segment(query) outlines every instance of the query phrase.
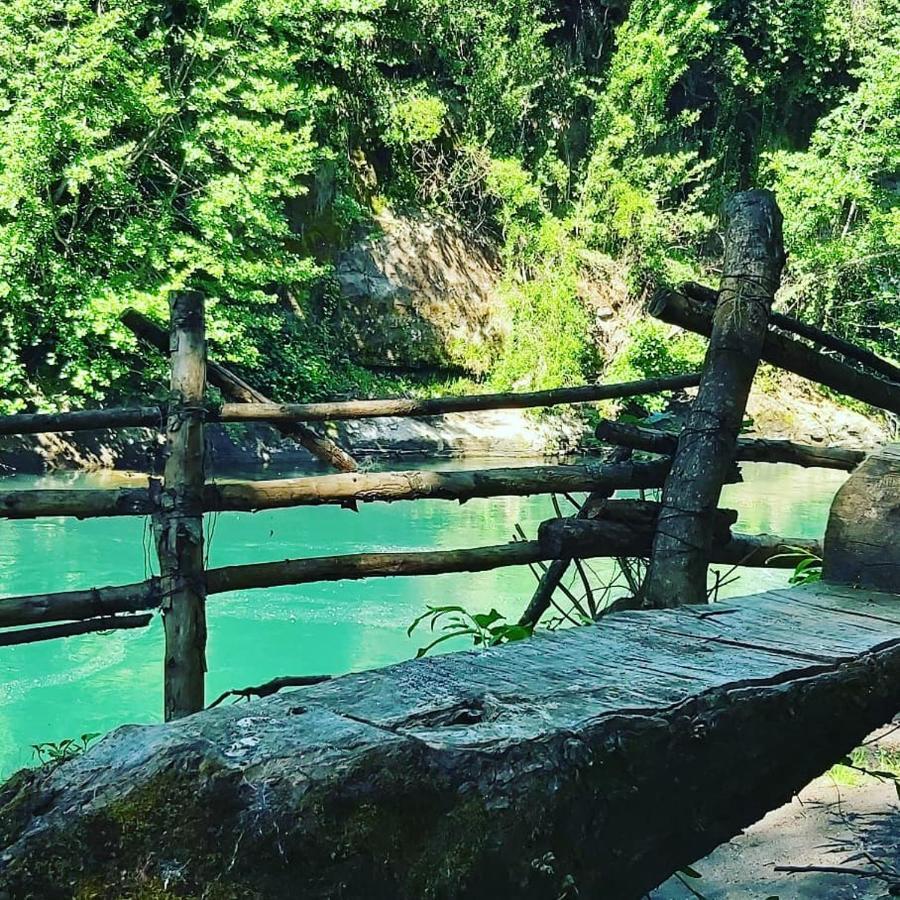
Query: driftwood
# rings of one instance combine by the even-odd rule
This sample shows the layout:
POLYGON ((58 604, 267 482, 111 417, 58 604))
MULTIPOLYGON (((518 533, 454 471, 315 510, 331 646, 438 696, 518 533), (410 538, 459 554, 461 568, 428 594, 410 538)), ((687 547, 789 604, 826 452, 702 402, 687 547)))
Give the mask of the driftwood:
POLYGON ((690 374, 640 380, 631 382, 591 385, 531 392, 466 395, 426 399, 359 400, 327 403, 289 404, 225 404, 220 411, 219 419, 226 422, 263 421, 272 423, 306 421, 331 421, 364 418, 389 417, 424 417, 471 411, 540 407, 585 403, 678 390, 698 386, 700 375, 690 374))
MULTIPOLYGON (((249 564, 210 569, 206 572, 207 596, 232 591, 328 581, 355 580, 373 577, 433 575, 457 572, 475 572, 536 563, 561 557, 595 558, 648 555, 654 530, 649 523, 642 531, 620 520, 611 511, 611 521, 593 521, 591 530, 572 537, 570 544, 554 542, 552 549, 539 540, 454 550, 365 553, 249 564)), ((50 594, 0 598, 0 625, 13 626, 68 619, 91 618, 97 614, 156 609, 164 596, 157 579, 132 584, 50 594)), ((738 565, 794 568, 794 559, 773 559, 790 546, 801 546, 821 556, 821 543, 800 538, 766 535, 754 536, 733 533, 727 543, 713 547, 712 561, 738 565)), ((547 529, 569 520, 552 520, 547 529)))
POLYGON ((662 504, 642 601, 651 608, 706 601, 707 571, 713 539, 710 517, 717 505, 729 466, 733 465, 737 439, 768 326, 768 316, 784 263, 781 214, 770 191, 749 191, 735 195, 726 206, 725 256, 719 302, 714 309, 709 345, 700 387, 681 435, 663 493, 662 504))
POLYGON ((160 725, 122 727, 66 765, 26 771, 0 790, 0 892, 12 898, 70 896, 70 885, 100 885, 108 896, 134 896, 177 875, 177 891, 186 896, 234 896, 236 890, 276 900, 422 900, 425 896, 469 900, 576 898, 635 899, 778 806, 894 715, 900 703, 900 624, 895 598, 848 590, 839 595, 795 588, 704 608, 614 614, 595 627, 565 629, 503 647, 407 662, 160 725))
POLYGON ((148 626, 152 619, 152 614, 142 614, 140 615, 122 615, 90 619, 62 624, 0 632, 0 646, 11 646, 27 644, 87 634, 139 628, 148 626))
POLYGON ((204 707, 206 627, 203 547, 204 421, 203 399, 206 381, 206 351, 203 296, 196 292, 181 292, 171 296, 171 402, 169 407, 164 485, 153 521, 155 540, 160 564, 163 618, 165 635, 164 690, 165 716, 167 720, 196 712, 204 707))
MULTIPOLYGON (((770 323, 783 330, 803 337, 822 347, 836 352, 861 364, 891 381, 900 383, 900 368, 867 349, 795 318, 773 311, 770 315, 770 323)), ((715 305, 718 301, 718 292, 713 288, 693 282, 686 282, 680 285, 680 291, 687 296, 715 305)))
MULTIPOLYGON (((608 491, 661 488, 670 465, 667 460, 630 464, 595 464, 495 468, 482 470, 435 471, 415 470, 393 472, 347 473, 288 479, 209 484, 204 487, 203 504, 205 511, 251 511, 287 507, 331 504, 352 507, 361 502, 389 502, 425 499, 439 499, 465 502, 469 499, 588 491, 597 488, 608 491)), ((42 516, 73 516, 79 518, 151 514, 155 508, 156 488, 27 490, 0 492, 0 518, 27 519, 42 516)), ((732 478, 736 481, 740 476, 734 471, 732 478)))
MULTIPOLYGON (((300 424, 294 424, 277 428, 282 435, 295 439, 314 456, 340 471, 349 472, 358 469, 355 460, 332 440, 300 424)), ((269 399, 227 368, 213 361, 207 361, 207 374, 209 383, 219 388, 226 397, 240 404, 270 403, 269 399)), ((168 340, 165 331, 152 321, 135 310, 129 309, 122 314, 121 321, 138 337, 164 353, 168 352, 168 340)))
MULTIPOLYGON (((769 330, 766 336, 761 353, 762 360, 865 403, 900 415, 900 384, 868 373, 824 354, 814 348, 793 339, 784 334, 769 330)), ((662 290, 655 295, 648 307, 650 314, 661 320, 709 337, 715 307, 711 304, 668 290, 662 290)))
MULTIPOLYGON (((743 462, 787 463, 804 467, 815 467, 851 471, 866 458, 866 451, 833 447, 821 447, 796 443, 787 440, 739 438, 736 444, 735 460, 743 462)), ((596 426, 595 434, 598 439, 609 444, 662 455, 675 455, 678 439, 678 434, 634 425, 604 420, 596 426)))

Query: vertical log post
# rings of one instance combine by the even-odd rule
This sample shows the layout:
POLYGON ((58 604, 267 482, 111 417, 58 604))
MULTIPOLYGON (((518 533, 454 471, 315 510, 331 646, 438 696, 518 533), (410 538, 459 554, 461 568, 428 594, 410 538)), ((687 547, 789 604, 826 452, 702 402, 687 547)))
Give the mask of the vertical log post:
POLYGON ((167 455, 164 476, 164 486, 154 518, 154 529, 160 566, 165 638, 164 707, 166 721, 203 710, 206 661, 205 578, 203 556, 204 418, 205 412, 203 403, 206 377, 206 353, 203 296, 197 292, 187 291, 172 295, 170 302, 171 399, 167 424, 167 455))
POLYGON ((771 306, 785 260, 782 236, 782 215, 769 191, 754 190, 736 194, 726 205, 725 257, 718 302, 700 387, 678 445, 671 470, 667 479, 644 592, 644 606, 658 608, 706 601, 707 573, 712 542, 713 514, 734 455, 748 397, 767 331, 771 306))

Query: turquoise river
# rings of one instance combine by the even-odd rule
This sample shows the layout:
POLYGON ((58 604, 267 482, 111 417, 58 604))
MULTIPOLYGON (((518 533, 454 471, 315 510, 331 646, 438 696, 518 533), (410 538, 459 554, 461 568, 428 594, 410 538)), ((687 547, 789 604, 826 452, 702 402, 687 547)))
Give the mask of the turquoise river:
MULTIPOLYGON (((208 694, 211 698, 228 689, 259 683, 283 674, 341 673, 384 665, 413 657, 424 636, 406 636, 407 625, 430 604, 460 604, 476 612, 496 608, 512 618, 521 610, 536 582, 527 567, 482 573, 315 584, 215 596, 209 599, 208 694)), ((0 780, 35 760, 31 744, 109 730, 125 722, 152 722, 160 719, 162 630, 157 616, 148 629, 77 637, 0 649, 0 780)), ((373 550, 448 549, 510 541, 517 523, 532 537, 540 521, 554 515, 549 497, 473 500, 463 505, 441 501, 363 505, 357 513, 337 508, 305 508, 215 515, 206 520, 210 566, 373 550)), ((78 520, 49 518, 31 521, 0 521, 0 596, 72 589, 136 581, 153 571, 153 553, 145 519, 78 520)), ((798 536, 821 536, 832 496, 846 477, 842 473, 757 464, 744 466, 745 482, 727 487, 723 504, 740 510, 739 530, 798 536)), ((63 474, 38 477, 14 476, 0 479, 1 488, 88 487, 121 482, 121 474, 63 474)), ((785 583, 786 572, 756 570, 726 589, 730 595, 785 583)), ((282 477, 299 473, 269 470, 249 477, 282 477)))

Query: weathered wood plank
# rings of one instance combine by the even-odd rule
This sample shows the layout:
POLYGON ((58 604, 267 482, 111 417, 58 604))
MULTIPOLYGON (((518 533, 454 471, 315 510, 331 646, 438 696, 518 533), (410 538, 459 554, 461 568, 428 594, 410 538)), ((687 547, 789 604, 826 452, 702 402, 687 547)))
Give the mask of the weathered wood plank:
MULTIPOLYGON (((181 893, 233 889, 245 885, 270 898, 417 900, 429 894, 450 898, 540 898, 578 895, 633 900, 791 796, 900 708, 900 623, 861 623, 837 606, 825 627, 807 639, 806 625, 821 618, 832 594, 820 587, 777 592, 694 610, 659 610, 616 614, 591 627, 558 632, 493 650, 426 658, 159 725, 121 728, 75 761, 22 776, 0 789, 0 890, 13 895, 72 897, 78 884, 97 883, 124 896, 137 886, 176 875, 181 893), (167 834, 169 851, 164 859, 150 851, 156 834, 167 834), (830 632, 831 620, 847 623, 848 632, 830 632)), ((840 588, 833 594, 842 605, 848 594, 840 588)))

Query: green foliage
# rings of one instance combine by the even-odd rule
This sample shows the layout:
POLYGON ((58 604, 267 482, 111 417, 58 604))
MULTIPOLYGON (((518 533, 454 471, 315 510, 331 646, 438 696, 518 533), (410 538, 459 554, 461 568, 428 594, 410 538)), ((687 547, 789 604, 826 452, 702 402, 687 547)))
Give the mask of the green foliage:
POLYGON ((91 744, 100 737, 100 733, 85 733, 76 738, 71 738, 56 742, 44 742, 32 745, 33 753, 42 765, 50 763, 57 764, 78 756, 85 752, 91 744))
POLYGON ((787 559, 796 560, 795 568, 789 579, 789 585, 803 585, 817 583, 822 580, 823 561, 821 557, 808 551, 804 548, 788 545, 785 552, 777 555, 771 559, 787 559))
MULTIPOLYGON (((471 359, 471 369, 498 387, 571 383, 597 374, 591 325, 581 297, 585 254, 599 251, 627 264, 632 292, 641 296, 657 282, 707 275, 717 262, 720 205, 729 192, 754 184, 774 187, 785 211, 789 264, 782 303, 798 314, 888 354, 900 355, 900 191, 900 11, 895 0, 792 0, 727 4, 705 0, 637 0, 601 19, 585 6, 545 0, 277 0, 194 0, 183 31, 170 32, 151 0, 11 0, 0 8, 0 411, 99 401, 145 391, 164 380, 161 361, 135 366, 135 341, 116 322, 126 305, 164 319, 168 292, 191 283, 207 292, 211 348, 279 396, 310 397, 383 390, 383 381, 349 364, 311 311, 329 284, 330 259, 377 206, 416 207, 451 214, 501 247, 508 337, 495 357, 471 359)), ((651 373, 677 361, 680 349, 658 358, 640 334, 619 369, 651 373)))
POLYGON ((427 620, 431 634, 440 625, 440 635, 418 650, 416 654, 417 659, 425 655, 436 646, 453 639, 463 637, 471 637, 475 646, 484 648, 525 639, 532 635, 533 628, 505 622, 505 617, 494 608, 488 613, 471 613, 462 606, 450 605, 446 606, 428 606, 427 611, 413 621, 406 632, 411 637, 414 630, 427 620))
MULTIPOLYGON (((705 341, 693 334, 672 328, 652 319, 644 319, 636 322, 629 329, 629 342, 607 371, 607 379, 611 381, 627 381, 684 374, 701 371, 706 350, 705 341)), ((659 413, 665 408, 666 400, 663 395, 655 394, 636 398, 632 402, 651 413, 659 413)))

